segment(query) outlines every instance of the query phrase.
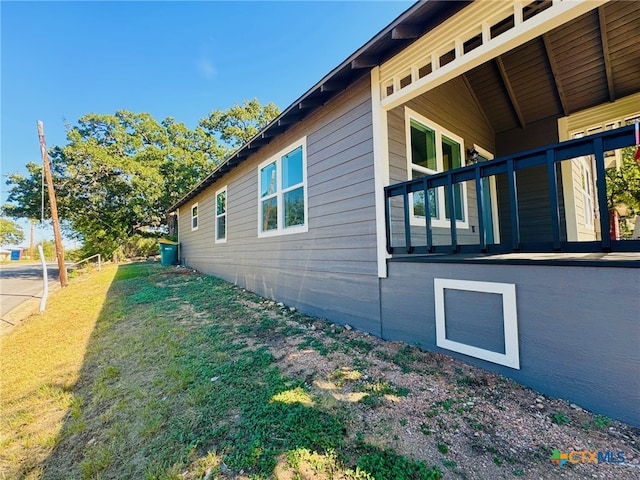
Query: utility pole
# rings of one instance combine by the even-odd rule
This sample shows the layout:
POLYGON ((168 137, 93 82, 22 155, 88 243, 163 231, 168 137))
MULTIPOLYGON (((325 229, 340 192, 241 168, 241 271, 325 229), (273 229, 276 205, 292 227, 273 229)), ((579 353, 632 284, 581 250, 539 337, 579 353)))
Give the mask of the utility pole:
POLYGON ((37 121, 41 153, 43 161, 43 167, 46 180, 51 209, 56 254, 58 263, 60 284, 63 288, 68 284, 66 267, 64 261, 64 254, 60 232, 59 221, 58 216, 56 199, 46 146, 43 129, 43 121, 37 121))

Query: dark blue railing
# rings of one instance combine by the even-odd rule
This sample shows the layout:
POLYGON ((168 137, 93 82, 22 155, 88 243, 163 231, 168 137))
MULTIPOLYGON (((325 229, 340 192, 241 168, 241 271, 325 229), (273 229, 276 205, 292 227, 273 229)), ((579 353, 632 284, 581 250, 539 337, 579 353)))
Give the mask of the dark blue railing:
POLYGON ((634 125, 616 129, 495 159, 423 177, 413 180, 385 187, 386 244, 388 253, 410 253, 507 252, 511 251, 534 252, 551 252, 555 251, 580 252, 640 251, 640 240, 611 240, 609 234, 609 217, 606 194, 605 152, 635 145, 634 125), (600 241, 573 242, 562 241, 560 208, 558 200, 558 182, 556 164, 561 161, 594 154, 596 167, 596 185, 601 237, 600 241), (428 193, 430 189, 444 187, 450 212, 455 212, 455 198, 453 185, 468 181, 475 181, 478 216, 478 243, 473 245, 459 245, 455 219, 449 222, 450 245, 434 245, 428 193), (548 242, 523 243, 521 239, 516 172, 538 166, 546 166, 547 172, 550 204, 549 219, 552 237, 548 242), (508 240, 497 244, 487 244, 485 240, 486 227, 484 221, 485 196, 490 194, 484 187, 481 179, 505 173, 508 185, 508 198, 511 232, 508 240), (410 193, 424 193, 426 245, 412 245, 412 239, 410 193), (399 196, 403 198, 404 213, 403 218, 404 225, 405 245, 393 247, 391 239, 392 231, 391 198, 399 196))

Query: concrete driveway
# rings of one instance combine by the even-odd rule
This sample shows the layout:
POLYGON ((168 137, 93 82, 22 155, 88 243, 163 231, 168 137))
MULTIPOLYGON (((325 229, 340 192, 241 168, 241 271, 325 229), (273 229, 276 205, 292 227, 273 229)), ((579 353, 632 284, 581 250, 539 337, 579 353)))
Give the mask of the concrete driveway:
MULTIPOLYGON (((43 288, 42 269, 41 263, 21 263, 0 265, 0 318, 4 318, 6 314, 27 300, 35 298, 41 298, 43 288)), ((58 281, 58 270, 57 263, 47 265, 49 285, 58 281)))

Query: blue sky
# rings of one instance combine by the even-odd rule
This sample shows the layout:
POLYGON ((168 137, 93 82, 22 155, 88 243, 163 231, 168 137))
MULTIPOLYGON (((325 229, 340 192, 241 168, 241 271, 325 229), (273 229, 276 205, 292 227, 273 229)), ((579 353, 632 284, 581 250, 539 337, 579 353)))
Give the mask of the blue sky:
POLYGON ((36 121, 43 120, 47 146, 65 145, 65 122, 73 124, 83 115, 90 112, 110 114, 120 109, 151 113, 158 121, 170 116, 192 128, 213 109, 225 109, 246 99, 257 98, 263 104, 272 101, 284 109, 411 5, 408 1, 274 1, 118 2, 14 2, 0 1, 1 31, 1 130, 0 148, 2 179, 0 205, 6 201, 7 193, 4 176, 8 172, 23 171, 28 161, 40 162, 36 121))

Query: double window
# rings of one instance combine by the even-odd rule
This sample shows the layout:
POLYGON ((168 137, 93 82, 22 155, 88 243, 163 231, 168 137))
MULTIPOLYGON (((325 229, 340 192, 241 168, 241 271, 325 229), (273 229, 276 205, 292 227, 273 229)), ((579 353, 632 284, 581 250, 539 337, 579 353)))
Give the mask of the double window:
POLYGON ((196 203, 191 206, 191 230, 194 231, 198 229, 198 203, 196 203))
POLYGON ((263 163, 259 167, 259 215, 258 236, 264 236, 303 232, 307 231, 307 185, 306 162, 306 138, 302 139, 263 163))
MULTIPOLYGON (((406 108, 407 156, 407 168, 409 179, 414 179, 464 166, 464 146, 462 138, 448 131, 411 110, 406 108)), ((446 187, 440 187, 429 190, 426 202, 424 192, 413 193, 413 200, 412 219, 420 220, 425 218, 427 205, 431 219, 432 226, 448 227, 452 214, 451 210, 456 221, 456 225, 461 228, 468 228, 467 195, 465 184, 453 184, 454 207, 449 206, 449 196, 446 187)))
POLYGON ((216 220, 215 243, 222 243, 226 242, 227 236, 227 188, 226 186, 217 191, 215 196, 216 202, 216 220))

